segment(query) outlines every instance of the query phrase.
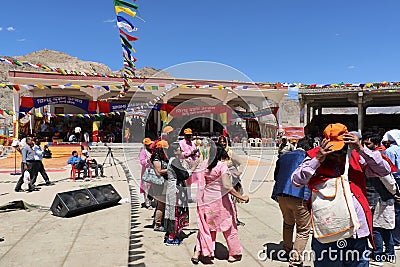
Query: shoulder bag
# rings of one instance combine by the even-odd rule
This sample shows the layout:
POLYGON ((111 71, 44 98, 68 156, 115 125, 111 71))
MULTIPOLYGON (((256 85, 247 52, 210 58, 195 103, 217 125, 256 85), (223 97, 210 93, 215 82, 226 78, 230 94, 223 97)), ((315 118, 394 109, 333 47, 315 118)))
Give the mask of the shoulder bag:
POLYGON ((354 235, 356 231, 360 228, 360 224, 355 209, 352 194, 349 183, 348 175, 349 163, 351 155, 351 151, 350 148, 347 152, 344 175, 336 178, 332 178, 316 185, 312 188, 311 199, 312 215, 311 217, 314 237, 321 243, 329 243, 348 238, 354 235))
POLYGON ((142 179, 143 181, 148 183, 158 185, 162 185, 164 182, 164 178, 161 176, 157 176, 156 171, 155 172, 154 167, 152 163, 149 168, 146 168, 144 173, 143 174, 142 179))

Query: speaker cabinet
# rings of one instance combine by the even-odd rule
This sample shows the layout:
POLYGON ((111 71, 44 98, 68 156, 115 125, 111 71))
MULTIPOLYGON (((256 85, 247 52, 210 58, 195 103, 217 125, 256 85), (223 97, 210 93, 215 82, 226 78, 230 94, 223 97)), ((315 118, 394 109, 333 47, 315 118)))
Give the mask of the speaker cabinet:
POLYGON ((101 207, 105 207, 117 204, 121 199, 121 197, 116 191, 111 184, 107 184, 109 185, 103 185, 95 187, 89 188, 88 189, 88 190, 96 200, 97 201, 99 206, 101 207))
POLYGON ((90 188, 64 192, 60 193, 57 193, 55 198, 51 206, 51 210, 53 215, 61 217, 68 217, 73 216, 87 212, 111 206, 117 204, 121 199, 121 197, 113 187, 110 183, 109 185, 104 185, 90 188))

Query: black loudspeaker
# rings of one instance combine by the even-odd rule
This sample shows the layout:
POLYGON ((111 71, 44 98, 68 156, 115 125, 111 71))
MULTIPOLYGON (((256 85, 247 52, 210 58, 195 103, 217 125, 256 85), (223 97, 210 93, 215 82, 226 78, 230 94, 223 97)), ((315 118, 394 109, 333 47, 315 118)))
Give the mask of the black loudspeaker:
POLYGON ((88 190, 96 200, 97 200, 98 204, 101 208, 111 206, 117 204, 121 199, 121 197, 116 191, 111 184, 107 184, 109 185, 103 185, 95 187, 89 188, 88 189, 88 190))
POLYGON ((121 197, 113 187, 110 183, 109 185, 104 185, 90 188, 58 193, 57 194, 51 206, 51 210, 53 215, 61 217, 68 217, 84 213, 111 206, 117 204, 121 199, 121 197))

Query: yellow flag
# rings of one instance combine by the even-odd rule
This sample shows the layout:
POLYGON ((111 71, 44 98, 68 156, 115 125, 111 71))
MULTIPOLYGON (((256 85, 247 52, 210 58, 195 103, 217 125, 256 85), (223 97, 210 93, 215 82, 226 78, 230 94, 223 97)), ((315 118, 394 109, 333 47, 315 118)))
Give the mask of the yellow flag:
POLYGON ((36 84, 35 86, 40 89, 43 90, 44 90, 44 86, 40 84, 36 84))
POLYGON ((167 118, 167 114, 168 115, 166 111, 161 110, 160 112, 161 120, 162 122, 166 122, 167 118))
POLYGON ((224 113, 220 113, 220 116, 222 124, 225 125, 227 124, 227 114, 225 111, 224 113))
POLYGON ((133 17, 135 17, 136 14, 137 13, 128 8, 117 6, 115 8, 116 14, 121 13, 119 12, 123 12, 133 17))

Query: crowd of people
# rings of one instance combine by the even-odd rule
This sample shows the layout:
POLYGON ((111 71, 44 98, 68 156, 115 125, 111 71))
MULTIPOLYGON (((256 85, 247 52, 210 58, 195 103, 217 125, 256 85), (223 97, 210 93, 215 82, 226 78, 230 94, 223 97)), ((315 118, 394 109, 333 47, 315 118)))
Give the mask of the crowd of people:
POLYGON ((312 228, 314 230, 311 245, 314 254, 314 266, 367 266, 371 265, 382 266, 384 261, 395 262, 395 249, 400 249, 400 194, 399 190, 400 178, 400 130, 387 131, 383 136, 368 131, 362 135, 357 132, 348 132, 347 127, 339 123, 327 125, 324 131, 324 138, 316 148, 314 139, 307 137, 299 140, 296 149, 283 141, 279 149, 279 156, 275 171, 275 182, 272 198, 278 202, 283 218, 283 237, 284 249, 290 266, 303 266, 303 254, 312 228), (336 257, 328 257, 328 251, 337 251, 336 257), (296 226, 296 236, 293 244, 293 232, 296 226), (358 255, 357 259, 348 256, 349 254, 358 255), (342 191, 338 188, 338 184, 344 186, 342 191), (345 198, 340 198, 341 191, 345 198), (346 187, 349 193, 346 198, 346 187), (342 239, 346 243, 339 243, 342 239), (345 223, 350 223, 348 228, 345 223))
POLYGON ((195 201, 197 205, 196 214, 198 229, 196 248, 191 260, 195 264, 199 263, 200 257, 212 261, 214 255, 216 232, 222 232, 228 245, 229 256, 228 261, 233 262, 241 260, 242 248, 238 239, 238 222, 235 201, 248 203, 249 197, 242 194, 240 177, 242 173, 240 158, 229 148, 229 140, 224 136, 219 137, 218 142, 214 142, 208 138, 193 140, 193 131, 189 128, 183 129, 184 139, 178 142, 177 131, 170 126, 163 128, 162 134, 154 141, 149 138, 143 140, 144 147, 139 156, 142 167, 142 178, 140 192, 144 194, 144 200, 143 207, 151 208, 152 201, 156 203, 153 226, 155 231, 164 232, 164 245, 180 245, 185 237, 183 230, 189 223, 189 214, 188 203, 195 201), (149 169, 153 169, 156 176, 165 178, 163 184, 148 182, 149 169))

